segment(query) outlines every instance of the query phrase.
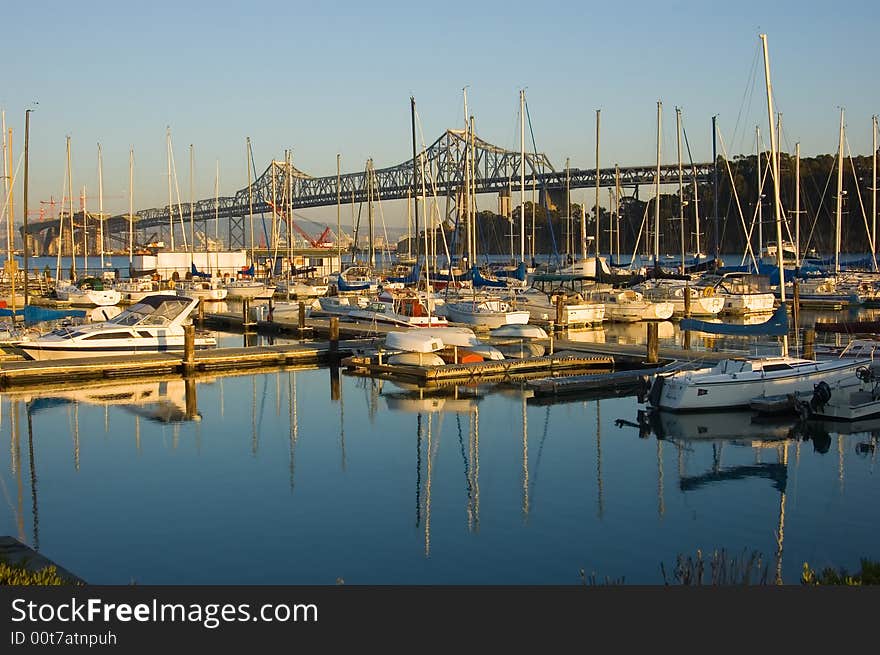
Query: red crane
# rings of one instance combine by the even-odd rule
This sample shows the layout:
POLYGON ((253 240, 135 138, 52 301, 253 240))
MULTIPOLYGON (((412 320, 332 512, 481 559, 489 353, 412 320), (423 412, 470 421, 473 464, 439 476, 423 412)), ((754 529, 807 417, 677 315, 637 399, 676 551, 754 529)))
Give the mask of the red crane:
MULTIPOLYGON (((289 221, 293 228, 299 234, 314 248, 332 248, 333 244, 327 241, 327 237, 332 234, 330 227, 326 227, 319 237, 315 238, 302 229, 295 221, 289 221)), ((276 207, 270 200, 266 202, 277 213, 283 217, 285 216, 284 211, 276 207)))

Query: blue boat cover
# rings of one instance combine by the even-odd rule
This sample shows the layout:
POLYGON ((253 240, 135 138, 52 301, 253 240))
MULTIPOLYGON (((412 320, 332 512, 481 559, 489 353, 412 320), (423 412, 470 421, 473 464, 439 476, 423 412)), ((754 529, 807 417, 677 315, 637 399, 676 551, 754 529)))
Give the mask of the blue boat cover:
MULTIPOLYGON (((83 310, 56 310, 32 305, 28 305, 21 309, 14 310, 15 315, 24 317, 25 324, 29 325, 45 321, 56 320, 71 317, 84 317, 87 313, 83 310)), ((13 310, 6 308, 0 308, 0 316, 13 316, 13 310)))
POLYGON ((501 269, 493 271, 496 277, 513 278, 524 282, 526 278, 526 266, 524 262, 520 262, 518 266, 514 270, 506 269, 501 269))
POLYGON ((337 279, 337 289, 340 291, 357 291, 368 290, 371 286, 369 281, 364 282, 348 283, 340 274, 337 279))
POLYGON ((505 281, 499 280, 490 280, 482 277, 478 269, 475 265, 470 272, 471 279, 474 287, 504 288, 508 286, 505 281))
POLYGON ((765 323, 749 325, 738 325, 710 322, 693 319, 682 319, 680 323, 680 330, 700 331, 712 334, 749 336, 767 335, 780 336, 788 334, 788 320, 787 307, 784 302, 765 323))
POLYGON ((210 273, 205 273, 198 271, 193 261, 191 264, 191 273, 193 277, 206 278, 210 278, 212 277, 210 273))

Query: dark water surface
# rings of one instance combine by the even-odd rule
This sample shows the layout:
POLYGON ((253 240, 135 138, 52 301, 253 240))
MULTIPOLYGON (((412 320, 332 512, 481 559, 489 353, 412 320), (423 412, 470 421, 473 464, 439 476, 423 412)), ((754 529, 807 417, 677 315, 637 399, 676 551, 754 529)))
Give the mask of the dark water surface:
POLYGON ((218 378, 187 385, 181 380, 124 384, 81 390, 3 394, 0 460, 0 534, 13 534, 92 583, 197 584, 334 584, 340 577, 348 584, 579 584, 581 569, 632 583, 662 583, 660 562, 670 570, 677 555, 723 548, 736 555, 758 550, 773 577, 797 584, 803 563, 856 567, 861 556, 879 557, 878 455, 865 444, 876 444, 880 421, 857 426, 858 433, 844 435, 820 426, 804 436, 787 425, 756 425, 743 413, 659 418, 653 426, 639 425, 636 398, 575 401, 543 407, 518 388, 461 387, 427 395, 385 382, 341 375, 337 387, 328 368, 218 378))

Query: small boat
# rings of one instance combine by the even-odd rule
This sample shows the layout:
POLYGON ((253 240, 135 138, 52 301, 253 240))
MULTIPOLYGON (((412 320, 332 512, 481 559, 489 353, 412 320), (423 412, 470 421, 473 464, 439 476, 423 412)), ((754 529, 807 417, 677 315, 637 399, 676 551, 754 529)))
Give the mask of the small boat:
MULTIPOLYGON (((577 326, 600 325, 605 318, 606 309, 604 303, 592 300, 586 300, 577 293, 573 300, 566 298, 562 306, 562 324, 572 327, 577 326)), ((515 304, 517 308, 529 311, 532 319, 547 321, 557 319, 557 296, 547 294, 533 287, 515 295, 515 304)))
MULTIPOLYGON (((18 346, 30 359, 45 360, 99 356, 165 352, 182 352, 184 345, 184 327, 191 313, 198 305, 198 299, 169 295, 153 295, 145 298, 108 321, 99 323, 62 327, 48 334, 32 340, 21 342, 18 346)), ((197 333, 194 344, 197 349, 216 346, 216 338, 204 333, 197 333)))
POLYGON ((527 342, 498 345, 497 348, 506 358, 519 359, 523 359, 533 357, 543 357, 546 351, 544 345, 527 342))
POLYGON ((134 303, 139 301, 149 295, 165 294, 166 295, 176 295, 176 291, 172 289, 162 289, 161 281, 155 280, 148 276, 143 277, 118 281, 114 287, 121 294, 123 302, 134 303))
POLYGON ((417 353, 428 353, 435 352, 442 349, 444 345, 443 341, 438 337, 424 334, 422 330, 416 331, 401 331, 389 332, 386 336, 385 344, 387 348, 391 349, 417 353))
POLYGON ((314 314, 340 316, 349 316, 353 310, 366 308, 369 304, 369 298, 365 296, 327 296, 318 298, 318 307, 313 310, 314 314))
POLYGON ((667 302, 673 305, 673 315, 685 316, 689 310, 690 316, 717 316, 726 305, 723 297, 716 295, 714 287, 708 286, 700 288, 683 285, 679 283, 671 284, 662 282, 649 286, 645 286, 640 289, 645 299, 653 301, 667 302), (688 302, 686 308, 686 293, 688 302))
POLYGON ((545 339, 549 338, 546 332, 541 327, 527 324, 526 325, 516 324, 514 325, 505 325, 491 330, 491 335, 497 337, 510 337, 526 339, 545 339))
POLYGON ((227 292, 227 296, 231 298, 250 299, 268 299, 272 298, 275 291, 275 286, 255 280, 243 279, 229 281, 225 285, 227 292))
POLYGON ((69 301, 71 305, 86 306, 108 306, 118 304, 122 298, 121 293, 114 289, 106 287, 105 283, 100 278, 88 277, 75 283, 65 282, 58 283, 55 289, 56 297, 60 300, 69 301))
POLYGON ((221 279, 216 277, 208 278, 199 278, 193 277, 193 279, 176 282, 174 287, 179 295, 188 298, 192 298, 210 301, 218 301, 223 300, 227 297, 228 292, 221 279))
POLYGON ((854 379, 840 380, 833 384, 823 381, 816 384, 809 400, 802 400, 800 405, 803 415, 809 418, 818 418, 843 421, 856 421, 880 416, 880 377, 876 368, 865 366, 856 370, 856 378, 861 384, 856 383, 854 379))
POLYGON ((483 342, 469 328, 455 327, 432 328, 419 328, 419 334, 429 335, 439 337, 444 343, 444 352, 452 351, 453 358, 458 354, 460 361, 469 354, 478 355, 484 359, 497 361, 505 359, 503 353, 497 348, 483 342))
POLYGON ((484 326, 490 329, 512 324, 527 324, 530 318, 530 311, 520 310, 512 310, 509 304, 495 298, 478 299, 470 300, 464 300, 456 302, 448 302, 443 306, 446 317, 450 322, 484 326))
POLYGON ((723 299, 724 303, 722 313, 737 316, 770 313, 774 311, 775 297, 771 292, 762 290, 762 283, 765 289, 770 287, 766 277, 753 275, 743 272, 729 272, 720 277, 708 276, 701 280, 701 285, 714 287, 715 294, 723 299))
POLYGON ((448 322, 445 317, 436 315, 436 305, 433 313, 430 309, 434 304, 434 300, 416 292, 399 292, 383 291, 376 299, 363 308, 355 308, 347 314, 350 318, 410 327, 440 327, 447 326, 448 322))
POLYGON ((387 360, 388 364, 423 366, 433 366, 444 365, 445 361, 438 355, 434 353, 410 352, 403 352, 390 356, 387 360))
POLYGON ((322 280, 307 280, 292 279, 288 280, 278 280, 275 287, 274 295, 277 297, 285 297, 289 294, 291 298, 308 298, 326 296, 329 289, 326 279, 322 280))
POLYGON ((599 293, 599 297, 605 304, 607 320, 622 322, 635 322, 645 320, 657 320, 664 321, 672 317, 674 309, 673 304, 667 301, 656 302, 645 299, 643 295, 637 291, 630 289, 599 293))

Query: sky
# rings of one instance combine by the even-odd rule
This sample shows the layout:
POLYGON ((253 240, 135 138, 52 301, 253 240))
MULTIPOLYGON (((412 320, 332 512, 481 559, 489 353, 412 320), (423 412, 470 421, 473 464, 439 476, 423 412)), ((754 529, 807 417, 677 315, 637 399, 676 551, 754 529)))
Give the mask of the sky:
MULTIPOLYGON (((230 2, 54 2, 31 0, 4 7, 6 65, 0 75, 0 105, 13 132, 14 162, 22 152, 25 111, 30 108, 30 209, 61 195, 65 167, 65 137, 71 136, 73 187, 87 186, 89 209, 97 208, 97 143, 103 146, 104 210, 122 214, 128 207, 128 151, 135 150, 134 209, 167 205, 166 128, 171 128, 178 182, 183 203, 189 200, 189 145, 195 147, 195 197, 213 198, 217 161, 220 168, 220 195, 229 195, 246 186, 245 138, 251 138, 258 173, 290 147, 294 165, 312 175, 336 175, 336 154, 341 153, 343 172, 360 171, 371 156, 377 168, 401 163, 411 156, 409 97, 414 95, 425 144, 431 144, 446 128, 463 127, 463 87, 481 139, 519 151, 518 92, 524 87, 537 146, 559 171, 569 156, 573 167, 595 166, 595 109, 601 109, 601 166, 654 164, 656 153, 656 102, 663 100, 662 155, 664 163, 675 163, 675 107, 679 105, 695 161, 711 161, 711 117, 716 114, 729 155, 753 152, 755 124, 766 134, 768 123, 759 33, 767 33, 776 110, 783 112, 783 151, 800 141, 802 156, 837 151, 839 108, 846 108, 847 139, 854 155, 871 153, 871 115, 880 112, 880 87, 876 83, 876 29, 880 22, 880 3, 861 0, 847 3, 781 2, 515 2, 372 3, 230 2)), ((312 211, 309 216, 335 223, 335 207, 312 211)), ((391 225, 405 222, 405 209, 397 207, 385 215, 391 225)), ((21 220, 21 175, 17 181, 17 220, 21 220)))

